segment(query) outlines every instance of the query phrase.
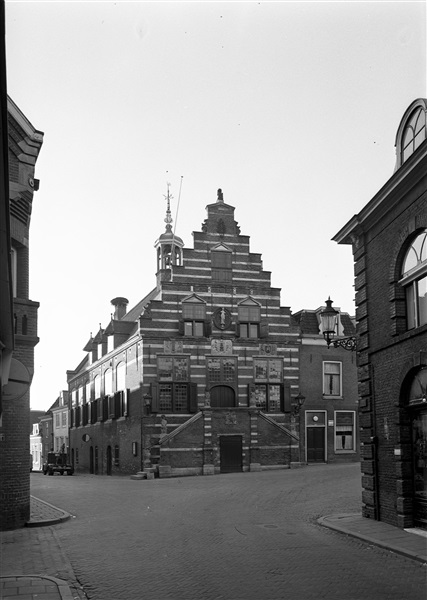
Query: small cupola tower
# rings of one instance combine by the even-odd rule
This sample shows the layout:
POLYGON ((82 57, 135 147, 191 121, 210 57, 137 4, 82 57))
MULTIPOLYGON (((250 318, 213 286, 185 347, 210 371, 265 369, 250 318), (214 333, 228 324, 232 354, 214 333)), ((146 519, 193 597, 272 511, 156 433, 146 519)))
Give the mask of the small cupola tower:
POLYGON ((158 283, 161 281, 170 280, 173 266, 182 266, 182 249, 184 245, 183 240, 172 232, 172 220, 170 206, 170 202, 173 197, 170 192, 168 183, 167 189, 167 193, 165 197, 167 203, 166 216, 164 220, 166 224, 165 232, 156 240, 155 245, 157 256, 157 279, 158 283))

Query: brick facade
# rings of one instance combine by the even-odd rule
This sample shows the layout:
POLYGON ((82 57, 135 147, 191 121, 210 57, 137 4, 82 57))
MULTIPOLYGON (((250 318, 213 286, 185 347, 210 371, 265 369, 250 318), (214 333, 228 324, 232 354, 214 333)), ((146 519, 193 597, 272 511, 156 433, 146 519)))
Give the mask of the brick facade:
MULTIPOLYGON (((403 262, 410 246, 418 236, 423 236, 427 226, 427 143, 425 139, 426 100, 417 100, 408 108, 399 127, 396 144, 397 156, 396 171, 369 204, 340 231, 334 239, 340 243, 351 243, 353 247, 357 311, 358 351, 358 377, 359 381, 362 473, 364 515, 401 527, 427 527, 427 510, 418 493, 417 477, 422 477, 422 462, 427 466, 427 457, 424 450, 424 457, 415 449, 411 431, 425 416, 425 376, 427 345, 427 325, 423 314, 425 298, 420 290, 418 322, 411 325, 409 313, 410 307, 405 295, 406 280, 402 275, 403 262), (404 133, 410 120, 418 113, 424 121, 424 129, 419 128, 420 143, 407 158, 402 159, 404 133), (411 396, 411 391, 416 381, 420 381, 419 392, 411 396)), ((421 278, 426 258, 421 257, 416 267, 421 278)))
MULTIPOLYGON (((14 328, 15 341, 13 353, 13 359, 25 366, 30 376, 34 374, 34 346, 38 343, 37 330, 37 311, 39 304, 29 299, 29 232, 33 193, 38 187, 38 181, 34 179, 35 164, 43 142, 43 134, 35 129, 12 101, 8 99, 10 226, 12 257, 14 328)), ((17 397, 8 395, 6 385, 2 394, 2 419, 0 431, 0 479, 2 483, 0 497, 0 530, 11 529, 23 526, 30 516, 30 440, 29 436, 30 412, 30 395, 29 390, 17 397)))
POLYGON ((193 234, 194 248, 183 248, 183 241, 171 233, 169 203, 166 230, 156 242, 158 267, 156 288, 126 314, 125 298, 114 298, 115 314, 108 327, 99 331, 85 346, 87 356, 75 370, 67 373, 72 406, 71 415, 70 447, 76 470, 102 474, 146 472, 156 472, 161 476, 188 474, 213 474, 228 468, 255 470, 263 468, 287 468, 300 462, 298 430, 290 408, 299 390, 299 367, 300 333, 288 308, 280 306, 280 290, 271 286, 271 274, 262 267, 261 255, 250 252, 249 237, 241 234, 234 216, 234 207, 225 204, 219 192, 217 202, 207 206, 207 216, 200 231, 193 234), (226 466, 224 457, 227 452, 237 465, 226 466))

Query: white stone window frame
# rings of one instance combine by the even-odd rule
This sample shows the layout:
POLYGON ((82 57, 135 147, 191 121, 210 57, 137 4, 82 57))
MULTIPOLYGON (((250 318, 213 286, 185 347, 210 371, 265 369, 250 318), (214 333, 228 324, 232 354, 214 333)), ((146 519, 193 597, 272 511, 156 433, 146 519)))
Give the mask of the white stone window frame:
POLYGON ((348 410, 335 410, 334 413, 334 449, 335 453, 340 454, 354 454, 356 451, 356 411, 348 410), (350 413, 353 415, 352 420, 352 449, 338 449, 336 444, 337 438, 337 415, 342 413, 350 413))
POLYGON ((322 361, 322 384, 323 396, 324 398, 341 399, 343 398, 342 379, 343 366, 341 361, 328 360, 326 361, 322 361), (339 369, 339 393, 337 394, 325 393, 326 387, 325 377, 332 374, 328 374, 325 369, 327 364, 338 364, 340 368, 339 369))

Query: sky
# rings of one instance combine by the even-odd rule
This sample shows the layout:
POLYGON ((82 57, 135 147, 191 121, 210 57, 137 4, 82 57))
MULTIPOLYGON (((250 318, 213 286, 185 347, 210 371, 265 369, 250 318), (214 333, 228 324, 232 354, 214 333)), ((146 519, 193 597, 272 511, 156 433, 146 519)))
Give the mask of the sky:
POLYGON ((155 287, 156 257, 153 243, 164 230, 166 183, 171 183, 173 227, 188 248, 193 247, 192 231, 200 231, 207 205, 215 202, 220 187, 226 203, 233 206, 242 234, 250 236, 250 251, 262 254, 263 269, 271 272, 272 285, 281 289, 281 305, 297 310, 319 308, 329 296, 342 311, 355 314, 352 248, 330 240, 376 193, 392 175, 395 167, 395 134, 405 110, 415 98, 426 97, 426 2, 47 2, 6 1, 6 41, 8 93, 36 129, 44 131, 44 143, 34 172, 41 188, 34 195, 30 234, 30 299, 40 302, 38 328, 40 341, 35 350, 35 372, 31 389, 31 408, 47 410, 67 384, 65 371, 75 369, 84 356, 83 348, 93 332, 108 325, 113 308, 109 300, 121 295, 129 299, 129 309, 155 287))

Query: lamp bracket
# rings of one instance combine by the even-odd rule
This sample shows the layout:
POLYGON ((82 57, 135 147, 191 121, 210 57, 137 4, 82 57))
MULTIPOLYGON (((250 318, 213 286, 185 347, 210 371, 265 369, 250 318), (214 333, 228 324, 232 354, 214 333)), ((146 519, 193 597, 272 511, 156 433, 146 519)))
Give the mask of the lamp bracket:
POLYGON ((356 349, 356 339, 353 335, 349 337, 341 338, 333 341, 331 342, 335 348, 341 347, 346 350, 353 351, 357 350, 356 349))

